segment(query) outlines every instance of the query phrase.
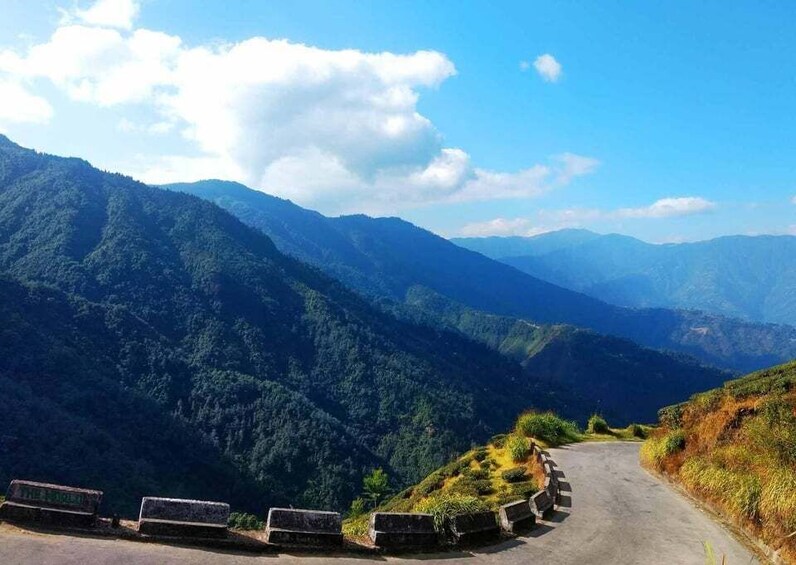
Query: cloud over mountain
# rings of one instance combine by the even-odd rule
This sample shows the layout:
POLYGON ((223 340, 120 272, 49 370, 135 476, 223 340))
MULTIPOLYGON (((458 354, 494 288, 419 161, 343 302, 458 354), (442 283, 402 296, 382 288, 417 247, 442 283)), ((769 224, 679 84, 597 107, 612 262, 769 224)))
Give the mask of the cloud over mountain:
POLYGON ((72 100, 104 107, 146 107, 155 112, 157 128, 125 119, 120 131, 179 135, 191 150, 180 154, 146 156, 129 172, 151 183, 217 177, 233 179, 332 213, 358 211, 381 213, 434 203, 533 197, 563 185, 596 169, 595 159, 568 153, 511 172, 478 168, 464 149, 446 146, 438 129, 417 108, 422 91, 435 88, 457 72, 452 60, 438 51, 423 50, 405 54, 366 52, 354 49, 330 50, 280 39, 254 37, 235 42, 191 46, 175 35, 134 26, 140 5, 132 0, 101 0, 85 10, 67 11, 49 39, 24 50, 0 50, 0 99, 6 100, 2 85, 25 103, 27 121, 46 121, 53 112, 36 88, 48 81, 72 100))

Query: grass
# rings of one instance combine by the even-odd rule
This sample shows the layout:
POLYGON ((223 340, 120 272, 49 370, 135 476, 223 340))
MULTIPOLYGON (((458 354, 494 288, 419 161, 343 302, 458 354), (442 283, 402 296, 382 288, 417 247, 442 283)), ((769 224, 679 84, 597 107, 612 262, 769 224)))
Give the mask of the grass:
MULTIPOLYGON (((537 492, 544 479, 543 469, 531 454, 531 439, 542 445, 559 445, 566 442, 581 441, 582 435, 575 424, 559 418, 551 413, 528 412, 519 417, 514 432, 493 436, 487 445, 474 448, 455 460, 433 472, 417 484, 399 493, 375 509, 384 512, 427 512, 433 514, 439 523, 452 513, 484 509, 497 510, 501 505, 521 499, 527 499, 537 492)), ((350 516, 343 522, 343 533, 349 537, 364 537, 367 533, 369 516, 365 514, 360 516, 350 516)))
POLYGON ((230 514, 228 523, 229 527, 233 529, 246 531, 253 530, 262 530, 264 526, 263 521, 253 514, 234 512, 230 514))
POLYGON ((796 362, 754 373, 726 384, 721 388, 695 395, 687 402, 660 410, 661 428, 651 433, 641 449, 642 464, 665 473, 682 484, 692 494, 709 502, 729 517, 742 524, 768 544, 782 553, 786 561, 796 562, 796 488, 796 362))
POLYGON ((551 412, 540 413, 536 412, 526 412, 518 418, 515 428, 516 434, 540 440, 548 446, 554 446, 581 441, 582 435, 576 424, 573 422, 562 419, 551 412))
POLYGON ((512 435, 505 444, 514 462, 520 462, 524 461, 528 458, 530 451, 530 445, 527 439, 521 436, 512 435))
POLYGON ((589 419, 587 425, 587 433, 592 434, 609 434, 611 430, 610 429, 605 419, 601 416, 597 414, 593 414, 589 419))
POLYGON ((475 512, 489 509, 488 505, 480 498, 476 496, 466 495, 451 493, 445 493, 425 499, 416 504, 413 510, 414 512, 431 514, 434 518, 435 527, 439 532, 443 531, 446 521, 450 518, 458 514, 475 512))

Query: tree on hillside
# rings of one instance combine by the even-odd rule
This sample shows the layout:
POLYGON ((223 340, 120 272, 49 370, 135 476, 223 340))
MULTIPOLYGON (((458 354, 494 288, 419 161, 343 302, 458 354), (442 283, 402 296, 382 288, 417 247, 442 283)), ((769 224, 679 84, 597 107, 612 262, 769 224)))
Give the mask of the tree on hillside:
POLYGON ((388 494, 390 489, 389 484, 389 478, 386 472, 381 468, 376 468, 368 475, 363 478, 363 493, 365 497, 372 502, 374 509, 382 499, 388 494))

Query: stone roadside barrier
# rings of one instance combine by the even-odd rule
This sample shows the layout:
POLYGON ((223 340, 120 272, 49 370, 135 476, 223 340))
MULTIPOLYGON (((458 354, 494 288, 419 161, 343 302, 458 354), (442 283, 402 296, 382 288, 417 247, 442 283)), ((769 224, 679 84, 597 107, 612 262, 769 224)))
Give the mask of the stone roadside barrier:
POLYGON ((499 510, 499 519, 502 529, 507 532, 515 534, 524 531, 530 530, 534 527, 536 518, 533 512, 529 501, 523 499, 507 504, 501 506, 499 510))
POLYGON ((390 513, 378 512, 371 514, 369 522, 369 536, 374 545, 381 548, 427 548, 436 546, 438 542, 438 535, 435 529, 432 514, 410 513, 390 513))
POLYGON ((553 509, 553 501, 546 490, 541 490, 533 495, 530 502, 537 517, 542 518, 548 517, 553 509))
POLYGON ((548 458, 543 462, 543 467, 545 476, 544 489, 555 504, 560 504, 560 494, 559 481, 554 469, 554 462, 548 458))
POLYGON ((12 480, 6 495, 6 500, 0 507, 0 519, 24 522, 35 522, 65 527, 93 527, 96 523, 99 506, 103 493, 99 491, 52 484, 20 480, 12 480))
POLYGON ((143 497, 141 505, 138 528, 140 533, 148 535, 220 538, 226 537, 228 530, 228 523, 230 512, 230 507, 227 503, 206 501, 151 497, 143 497))
POLYGON ((278 545, 310 546, 315 547, 340 546, 343 540, 342 529, 342 519, 340 513, 332 512, 278 508, 270 508, 268 515, 266 529, 266 541, 271 544, 278 545))
POLYGON ((455 515, 450 520, 450 529, 456 543, 467 545, 497 540, 500 535, 500 529, 497 523, 496 516, 493 512, 489 511, 478 512, 455 515))

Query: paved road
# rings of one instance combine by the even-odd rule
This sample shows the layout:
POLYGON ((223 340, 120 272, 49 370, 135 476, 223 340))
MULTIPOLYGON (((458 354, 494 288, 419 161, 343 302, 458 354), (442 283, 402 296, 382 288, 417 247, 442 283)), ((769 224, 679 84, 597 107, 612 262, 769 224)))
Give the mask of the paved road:
POLYGON ((424 562, 448 565, 452 563, 508 565, 534 563, 557 565, 619 564, 705 564, 703 542, 710 542, 718 556, 725 555, 727 565, 758 563, 757 559, 725 530, 687 500, 640 468, 638 464, 638 443, 585 443, 550 451, 562 474, 562 485, 566 490, 561 507, 550 521, 544 522, 528 536, 484 550, 399 558, 377 558, 344 556, 318 557, 283 555, 248 555, 105 539, 79 538, 45 534, 7 533, 0 535, 0 563, 10 565, 23 564, 134 565, 193 564, 256 565, 297 562, 313 565, 360 565, 367 561, 385 561, 398 564, 424 562))

